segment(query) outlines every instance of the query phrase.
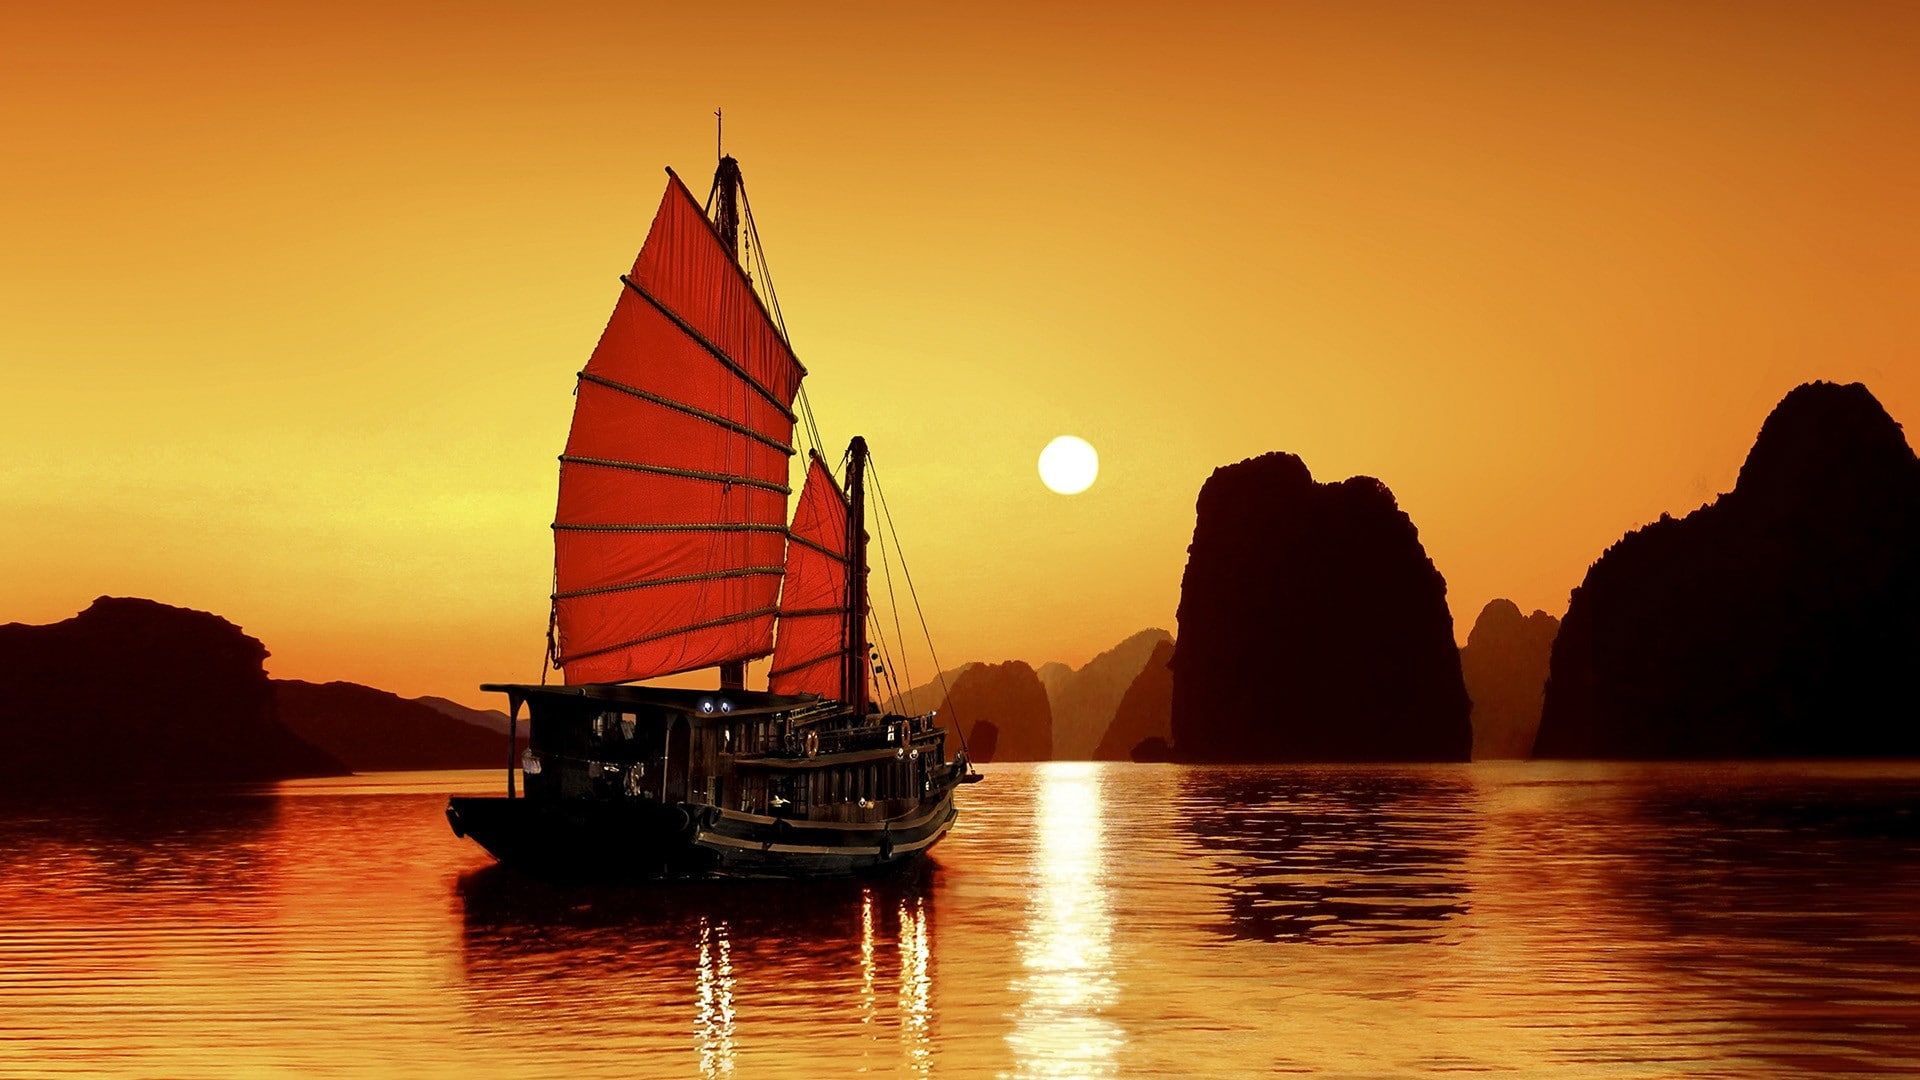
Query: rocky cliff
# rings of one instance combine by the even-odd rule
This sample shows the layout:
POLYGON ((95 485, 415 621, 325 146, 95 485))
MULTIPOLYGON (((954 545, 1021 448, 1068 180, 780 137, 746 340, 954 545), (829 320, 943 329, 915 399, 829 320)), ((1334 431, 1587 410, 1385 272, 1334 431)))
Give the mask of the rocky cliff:
POLYGON ((142 599, 102 597, 73 618, 47 625, 0 625, 0 737, 5 739, 11 789, 87 789, 106 794, 132 786, 265 781, 346 773, 343 763, 298 737, 281 722, 264 665, 268 652, 262 643, 219 616, 142 599))
POLYGON ((903 691, 896 696, 887 700, 884 706, 885 711, 905 715, 921 715, 939 708, 948 691, 965 671, 977 665, 973 663, 964 663, 954 668, 938 673, 936 677, 922 684, 903 691))
POLYGON ((1178 758, 1202 761, 1464 761, 1471 751, 1469 708, 1445 597, 1446 583, 1424 551, 1414 525, 1382 482, 1365 476, 1322 485, 1296 456, 1276 452, 1216 470, 1202 488, 1182 588, 1173 672, 1173 751, 1178 758))
POLYGON ((1094 749, 1113 722, 1117 705, 1158 646, 1172 639, 1165 629, 1151 628, 1132 635, 1075 670, 1057 662, 1044 665, 1038 673, 1047 692, 1053 719, 1053 745, 1055 758, 1063 760, 1085 760, 1094 757, 1094 749))
POLYGON ((1768 416, 1732 490, 1683 518, 1666 518, 1628 534, 1596 560, 1574 594, 1554 648, 1535 756, 1658 759, 1910 756, 1920 752, 1920 465, 1901 430, 1864 386, 1811 383, 1792 390, 1768 416))
POLYGON ((1163 744, 1171 734, 1172 674, 1169 666, 1175 647, 1170 639, 1157 641, 1152 652, 1117 704, 1110 724, 1091 754, 1094 760, 1139 760, 1165 756, 1165 752, 1150 745, 1142 749, 1149 739, 1157 739, 1163 744))
POLYGON ((999 664, 971 664, 950 682, 950 693, 939 709, 940 720, 965 732, 975 761, 1040 761, 1052 758, 1052 720, 1045 689, 1033 668, 1024 662, 1010 661, 999 664), (975 727, 990 724, 994 734, 976 737, 975 727))
POLYGON ((1463 677, 1472 704, 1473 754, 1474 759, 1519 759, 1530 755, 1539 725, 1549 661, 1560 621, 1541 610, 1525 616, 1510 599, 1493 599, 1482 609, 1460 654, 1463 677))

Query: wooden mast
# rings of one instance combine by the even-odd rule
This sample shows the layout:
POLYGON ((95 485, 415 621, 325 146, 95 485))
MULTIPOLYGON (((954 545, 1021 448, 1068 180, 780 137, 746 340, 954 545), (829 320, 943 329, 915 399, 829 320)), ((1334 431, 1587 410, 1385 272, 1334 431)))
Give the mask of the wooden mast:
POLYGON ((869 710, 869 689, 866 675, 868 644, 865 621, 867 602, 866 545, 867 541, 864 525, 864 477, 868 452, 864 436, 855 436, 850 443, 847 479, 849 506, 846 550, 848 554, 846 629, 846 650, 842 657, 843 699, 852 707, 855 718, 864 718, 869 710))
MULTIPOLYGON (((740 218, 739 209, 740 170, 736 158, 723 154, 719 160, 714 182, 715 192, 713 225, 729 257, 738 263, 740 218)), ((720 688, 724 690, 739 690, 745 687, 745 664, 742 660, 720 664, 720 688)))

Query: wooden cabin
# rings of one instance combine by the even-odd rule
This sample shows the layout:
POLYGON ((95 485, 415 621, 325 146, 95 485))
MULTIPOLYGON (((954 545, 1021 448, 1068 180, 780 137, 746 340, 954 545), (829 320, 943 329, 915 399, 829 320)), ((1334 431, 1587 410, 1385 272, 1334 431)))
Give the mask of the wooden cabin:
POLYGON ((930 715, 853 718, 840 703, 740 690, 706 691, 618 685, 574 686, 488 686, 509 694, 525 796, 530 800, 647 801, 669 806, 711 807, 758 816, 822 822, 881 822, 910 813, 946 775, 945 734, 930 715), (529 709, 529 731, 522 750, 516 734, 521 705, 529 709))

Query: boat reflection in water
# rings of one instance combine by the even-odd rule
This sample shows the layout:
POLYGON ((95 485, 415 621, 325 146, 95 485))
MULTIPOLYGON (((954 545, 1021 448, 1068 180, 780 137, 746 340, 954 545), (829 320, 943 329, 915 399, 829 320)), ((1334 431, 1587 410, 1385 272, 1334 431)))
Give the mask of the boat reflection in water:
POLYGON ((687 1071, 688 1057, 657 1037, 667 1016, 684 1015, 701 1076, 753 1075, 817 1061, 823 1076, 856 1069, 912 1075, 931 1071, 935 1000, 932 960, 933 867, 873 878, 808 881, 719 881, 594 888, 550 885, 493 865, 460 876, 456 890, 461 915, 463 982, 477 1022, 486 1025, 540 1015, 556 1045, 623 1051, 662 1073, 687 1071), (753 1030, 807 1036, 744 1046, 741 1023, 750 1015, 753 1030))
POLYGON ((636 1062, 635 1071, 719 1076, 872 1074, 914 1076, 983 1070, 1013 1076, 1113 1076, 1127 1035, 1119 1020, 1103 769, 1058 763, 1007 778, 1021 792, 1019 817, 1039 823, 1012 843, 997 831, 961 838, 954 854, 994 870, 965 876, 931 863, 900 875, 813 881, 703 881, 598 887, 550 885, 493 865, 459 876, 455 892, 461 931, 462 988, 475 1030, 519 1025, 536 1015, 554 1045, 613 1051, 636 1062), (936 933, 942 896, 964 908, 968 946, 941 950, 936 933), (939 994, 942 975, 962 990, 943 1010, 939 994), (675 1044, 660 1037, 675 1026, 689 1035, 675 1044), (942 1033, 942 1017, 963 1023, 942 1033))

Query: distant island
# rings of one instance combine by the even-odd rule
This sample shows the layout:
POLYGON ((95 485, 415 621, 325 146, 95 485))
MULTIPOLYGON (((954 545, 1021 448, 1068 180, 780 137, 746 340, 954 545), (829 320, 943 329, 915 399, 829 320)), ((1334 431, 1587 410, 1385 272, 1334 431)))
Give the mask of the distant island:
POLYGON ((98 786, 108 789, 261 782, 387 770, 505 767, 505 714, 463 707, 445 699, 411 699, 345 681, 322 684, 268 678, 266 645, 218 615, 139 598, 101 597, 72 619, 40 626, 15 623, 0 627, 0 732, 19 771, 13 787, 34 790, 78 790, 98 786))
POLYGON ((1044 687, 1034 669, 1022 660, 1001 663, 968 665, 950 684, 949 693, 938 709, 941 719, 958 728, 975 761, 1041 761, 1053 759, 1051 708, 1044 687))
POLYGON ((1162 746, 1170 736, 1173 676, 1170 666, 1176 645, 1172 640, 1161 640, 1118 702, 1111 723, 1091 756, 1096 760, 1135 760, 1165 758, 1164 748, 1156 752, 1148 741, 1157 739, 1162 746))
POLYGON ((507 756, 505 715, 497 729, 465 719, 465 713, 483 720, 488 715, 480 710, 465 710, 451 702, 439 705, 348 682, 312 683, 295 680, 272 680, 281 721, 296 734, 358 772, 505 767, 507 756), (462 710, 457 715, 444 706, 462 710))
POLYGON ((1045 664, 1037 672, 1047 692, 1053 720, 1053 757, 1081 761, 1097 756, 1094 751, 1113 723, 1120 701, 1158 647, 1171 642, 1173 636, 1164 629, 1150 628, 1132 635, 1076 669, 1057 662, 1045 664))
POLYGON ((1510 599, 1494 599, 1483 608, 1460 652, 1463 677, 1472 704, 1473 752, 1474 759, 1524 759, 1531 755, 1539 725, 1550 658, 1560 621, 1540 609, 1525 616, 1510 599))
POLYGON ((1594 563, 1572 598, 1555 644, 1535 754, 1539 757, 1661 759, 1912 756, 1920 753, 1920 465, 1898 426, 1864 385, 1815 382, 1797 387, 1768 415, 1731 491, 1682 518, 1669 517, 1627 534, 1594 563))
POLYGON ((73 618, 46 625, 0 625, 0 729, 12 768, 7 786, 14 789, 119 792, 129 788, 268 781, 347 774, 350 766, 291 731, 280 719, 275 693, 265 671, 266 646, 220 616, 135 598, 101 597, 73 618))
POLYGON ((1172 657, 1172 756, 1202 762, 1467 761, 1472 743, 1469 710, 1443 578, 1426 554, 1416 529, 1385 484, 1368 476, 1318 484, 1300 457, 1271 453, 1216 470, 1201 489, 1178 608, 1179 638, 1172 657))

